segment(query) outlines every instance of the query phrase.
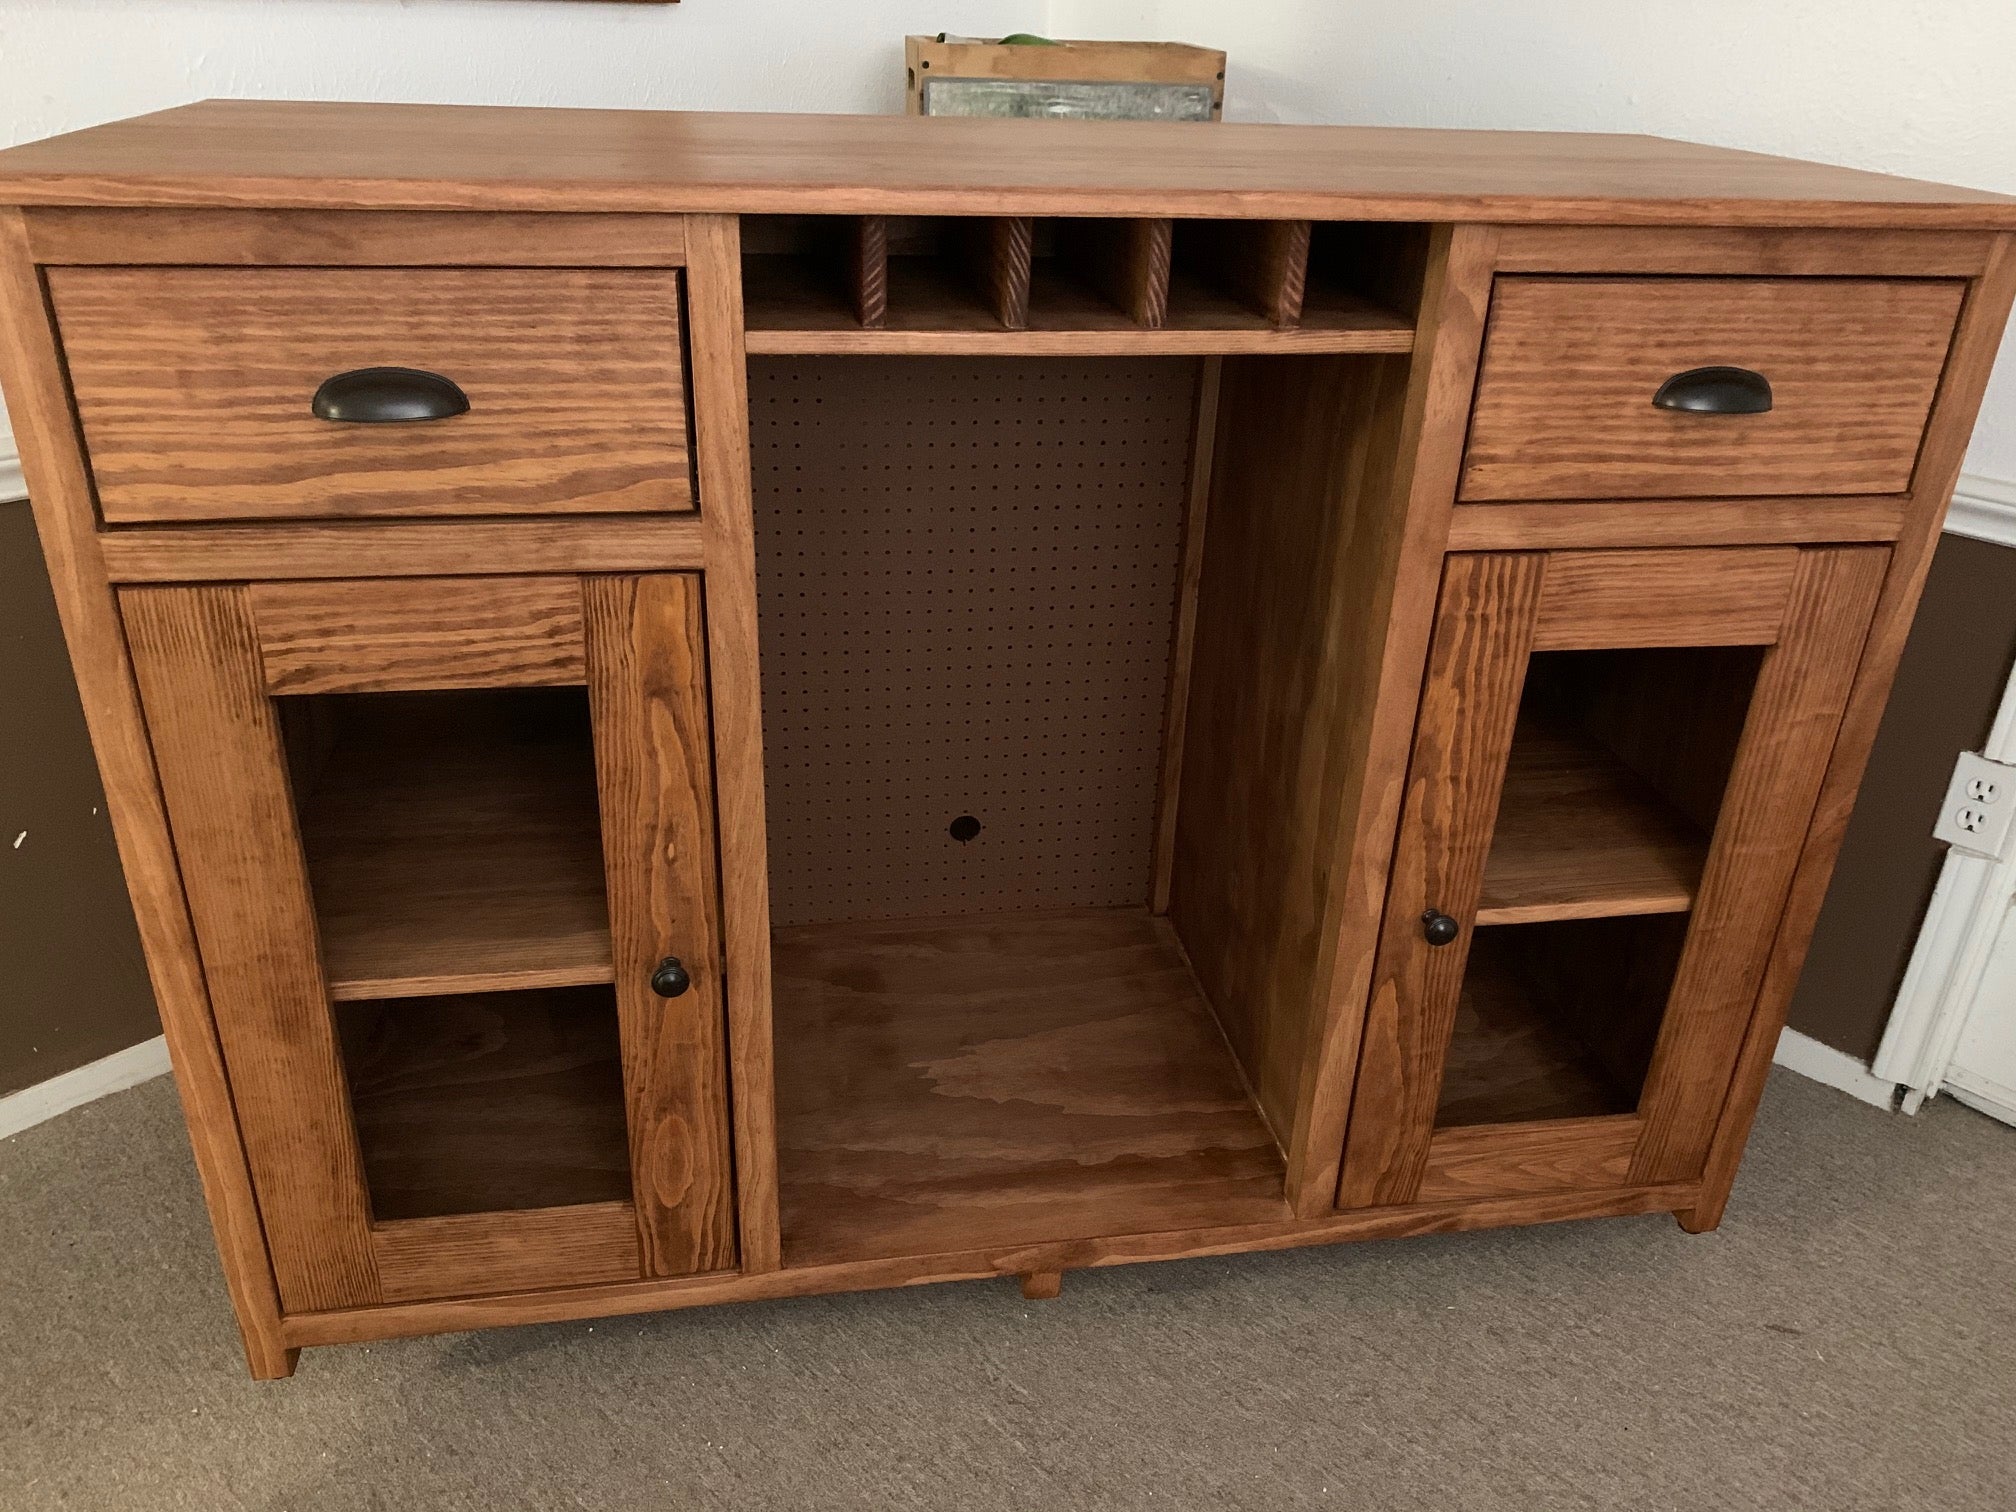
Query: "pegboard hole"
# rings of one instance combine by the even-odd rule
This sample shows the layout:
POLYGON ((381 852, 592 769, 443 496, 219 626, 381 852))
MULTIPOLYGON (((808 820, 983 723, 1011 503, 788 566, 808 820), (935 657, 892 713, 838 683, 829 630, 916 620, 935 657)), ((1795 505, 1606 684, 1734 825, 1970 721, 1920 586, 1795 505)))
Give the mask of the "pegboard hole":
POLYGON ((978 836, 982 829, 981 823, 975 816, 969 814, 959 816, 952 820, 947 831, 953 839, 963 844, 968 843, 978 836))

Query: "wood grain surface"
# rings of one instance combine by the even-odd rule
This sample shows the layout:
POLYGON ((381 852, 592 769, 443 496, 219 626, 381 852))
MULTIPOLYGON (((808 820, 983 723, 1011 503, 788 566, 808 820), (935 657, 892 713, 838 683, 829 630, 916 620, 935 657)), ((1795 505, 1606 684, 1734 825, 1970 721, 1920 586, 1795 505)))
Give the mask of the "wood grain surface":
POLYGON ((539 215, 474 212, 408 212, 300 211, 285 213, 238 210, 142 211, 44 208, 29 216, 29 233, 36 261, 45 265, 376 266, 387 267, 676 266, 684 261, 683 217, 662 215, 539 215))
POLYGON ((338 1015, 349 1095, 375 1219, 392 1220, 629 1201, 631 1185, 625 1131, 623 1075, 613 994, 603 986, 459 995, 344 1005, 338 1015))
POLYGON ((1274 327, 1287 330, 1300 324, 1308 275, 1311 229, 1307 220, 1244 222, 1225 220, 1186 220, 1177 233, 1175 255, 1181 270, 1203 283, 1226 293, 1274 327))
POLYGON ((779 929, 776 939, 779 1135, 786 1259, 794 1266, 1286 1217, 1280 1155, 1249 1099, 1167 926, 1140 910, 1092 910, 924 921, 825 924, 779 929))
POLYGON ((307 581, 254 583, 249 590, 267 688, 273 694, 296 694, 579 684, 585 677, 580 587, 571 576, 307 581))
POLYGON ((1391 267, 1384 294, 1419 312, 1421 343, 1396 406, 1397 436, 1366 481, 1392 500, 1353 541, 1348 557, 1358 575, 1339 596, 1340 624, 1356 693, 1338 739, 1349 755, 1340 775, 1340 819, 1331 871, 1331 900, 1319 929, 1314 1051, 1300 1063, 1302 1121, 1288 1143, 1290 1197, 1298 1214, 1310 1217, 1334 1205, 1362 1029, 1387 891, 1393 839, 1401 816, 1417 711, 1443 570, 1447 535, 1488 300, 1497 233, 1494 228, 1463 226, 1397 234, 1396 263, 1418 248, 1414 268, 1391 267))
POLYGON ((701 579, 696 573, 590 578, 585 584, 595 748, 637 1222, 645 1274, 686 1274, 734 1267, 736 1218, 728 1110, 729 1097, 714 794, 701 579), (665 957, 678 957, 693 985, 677 998, 660 998, 650 987, 651 974, 665 957))
POLYGON ((1169 909, 1193 667, 1199 590, 1207 535, 1223 362, 1207 358, 1200 366, 1180 553, 1177 569, 1175 620, 1172 628, 1168 689, 1163 719, 1160 772, 1158 778, 1151 912, 1165 916, 1169 909))
MULTIPOLYGON (((1640 1089, 1614 1078, 1557 996, 1527 966, 1528 935, 1519 929, 1481 932, 1471 946, 1440 1064, 1428 1149, 1443 1131, 1460 1128, 1503 1129, 1533 1121, 1576 1120, 1631 1112, 1640 1089)), ((1487 1160, 1488 1136, 1480 1132, 1468 1146, 1475 1161, 1487 1160)), ((1628 1172, 1629 1148, 1611 1184, 1622 1184, 1628 1172)), ((1516 1131, 1506 1134, 1514 1153, 1522 1146, 1516 1131)))
POLYGON ((266 694, 248 595, 241 586, 122 589, 120 604, 200 950, 281 1299, 287 1310, 363 1305, 379 1299, 363 1178, 317 943, 317 930, 277 714, 266 694))
POLYGON ((877 215, 851 218, 848 242, 848 291, 856 320, 864 328, 879 327, 886 323, 888 308, 888 231, 886 219, 877 215))
POLYGON ((687 226, 690 264, 689 307, 696 473, 704 499, 706 623, 725 959, 735 1176, 742 1268, 747 1274, 775 1270, 779 1262, 771 1020, 769 877, 764 863, 767 849, 748 393, 740 281, 740 226, 734 217, 693 217, 687 226))
POLYGON ((1705 868, 1687 941, 1641 1103, 1647 1129, 1632 1163, 1633 1179, 1699 1178, 1727 1094, 1771 948, 1889 561, 1886 548, 1866 546, 1803 550, 1789 596, 1784 632, 1761 666, 1705 868))
POLYGON ((456 515, 691 509, 677 275, 674 271, 554 269, 246 269, 75 267, 51 269, 47 276, 104 519, 132 523, 227 519, 456 515), (317 419, 308 406, 324 379, 374 365, 421 369, 451 378, 469 397, 468 414, 401 424, 348 424, 317 419))
POLYGON ((1726 499, 1562 501, 1458 505, 1453 513, 1448 544, 1451 551, 1674 547, 1895 540, 1903 529, 1912 504, 1908 495, 1726 499))
POLYGON ((1614 279, 1502 277, 1497 281, 1461 492, 1465 501, 1799 494, 1893 494, 1907 490, 1966 286, 1958 280, 1614 279), (1722 364, 1763 373, 1773 387, 1774 409, 1764 414, 1714 415, 1660 410, 1651 400, 1669 376, 1722 364))
POLYGON ((1138 1233, 1044 1244, 991 1246, 960 1252, 787 1268, 769 1273, 647 1280, 515 1294, 294 1315, 286 1321, 286 1337, 294 1346, 332 1344, 750 1301, 963 1280, 993 1279, 1047 1269, 1062 1270, 1297 1248, 1307 1246, 1665 1212, 1686 1205, 1698 1190, 1691 1183, 1659 1186, 1556 1191, 1341 1213, 1228 1227, 1138 1233))
POLYGON ((1020 121, 857 115, 738 114, 212 100, 0 153, 0 203, 608 211, 1189 215, 1545 223, 2016 228, 2016 200, 1974 190, 1643 136, 1222 123, 1020 121))
POLYGON ((1522 715, 1514 736, 1475 917, 1479 926, 1663 912, 1684 912, 1691 906, 1708 842, 1650 786, 1592 740, 1538 718, 1522 715))
POLYGON ((540 1209, 522 1209, 378 1222, 370 1234, 386 1302, 392 1303, 515 1292, 634 1279, 640 1274, 636 1217, 630 1202, 610 1201, 540 1209))
POLYGON ((749 259, 748 350, 752 353, 834 353, 1050 355, 1208 355, 1216 353, 1407 352, 1414 344, 1413 322, 1361 296, 1340 291, 1298 324, 1283 325, 1188 271, 1170 273, 1159 323, 1145 326, 1094 284, 1047 265, 1034 269, 1023 328, 1006 328, 971 279, 943 259, 899 256, 889 260, 887 311, 878 327, 862 326, 852 304, 818 269, 801 259, 769 255, 749 259))
POLYGON ((2016 237, 1994 237, 1982 275, 1971 284, 1914 483, 1913 507, 1895 547, 1804 846, 1731 1088, 1713 1137, 1699 1204, 1679 1215, 1682 1225, 1695 1232, 1714 1228, 1721 1219, 1855 798, 1955 483, 1963 465, 1988 378, 1999 351, 2016 291, 2016 237))
POLYGON ((593 762, 585 701, 577 691, 542 694, 396 695, 346 700, 328 716, 332 739, 316 780, 302 785, 301 826, 330 994, 341 1000, 610 982, 612 967, 593 762))
POLYGON ((1785 277, 1960 277, 1977 275, 1985 269, 1994 238, 1986 233, 1874 229, 1824 231, 1721 227, 1649 230, 1608 226, 1524 226, 1507 229, 1501 241, 1499 273, 1530 273, 1785 277))
POLYGON ((1445 570, 1396 846, 1344 1157, 1339 1206, 1371 1206, 1412 1201, 1422 1178, 1442 1087, 1443 1066, 1475 943, 1472 929, 1535 625, 1540 614, 1547 558, 1538 554, 1507 553, 1451 556, 1445 570), (1423 915, 1431 909, 1457 920, 1462 931, 1453 942, 1431 946, 1423 937, 1423 915))
POLYGON ((1534 630, 1533 649, 1554 651, 1640 647, 1768 644, 1777 639, 1799 553, 1791 547, 1722 549, 1710 552, 1652 551, 1570 551, 1549 553, 1546 597, 1534 630))
POLYGON ((1634 1115, 1544 1121, 1528 1125, 1440 1129, 1433 1136, 1420 1201, 1443 1202, 1527 1193, 1614 1188, 1624 1184, 1641 1123, 1634 1115))
POLYGON ((1137 326, 1148 329, 1162 326, 1168 315, 1172 222, 1166 218, 1104 219, 1063 220, 1056 224, 1059 260, 1069 264, 1088 285, 1137 326))
POLYGON ((595 517, 590 518, 436 522, 302 522, 272 525, 208 525, 201 527, 128 527, 100 534, 106 570, 114 582, 347 578, 364 571, 380 577, 433 576, 479 568, 490 573, 562 573, 693 569, 703 564, 702 525, 694 516, 595 517))
POLYGON ((1222 370, 1208 541, 1202 562, 1167 895, 1169 914, 1276 1135, 1289 1145, 1304 1114, 1306 1062, 1325 1007, 1326 908, 1344 787, 1361 747, 1343 732, 1363 711, 1362 661, 1375 647, 1365 636, 1328 629, 1331 622, 1375 614, 1373 577, 1392 565, 1364 542, 1390 520, 1383 465, 1396 447, 1408 375, 1404 363, 1302 358, 1228 361, 1222 370))

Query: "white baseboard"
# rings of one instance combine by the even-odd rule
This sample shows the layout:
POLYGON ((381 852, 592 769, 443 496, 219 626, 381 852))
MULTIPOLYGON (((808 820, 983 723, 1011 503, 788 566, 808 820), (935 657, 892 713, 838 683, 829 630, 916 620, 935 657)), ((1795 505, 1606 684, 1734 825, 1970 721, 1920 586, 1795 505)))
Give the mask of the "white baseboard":
POLYGON ((1940 1091, 2003 1123, 2016 1125, 2016 1088, 2010 1088, 1961 1066, 1952 1066, 1948 1070, 1940 1091))
POLYGON ((1947 532, 2005 546, 2016 546, 2016 481, 1964 473, 1958 483, 1944 527, 1947 532))
POLYGON ((170 1064, 164 1037, 158 1036, 24 1089, 0 1098, 0 1139, 5 1139, 93 1100, 121 1091, 170 1071, 170 1064))
POLYGON ((27 496, 24 477, 19 457, 0 449, 0 503, 24 500, 27 496))
POLYGON ((1866 1063, 1788 1027, 1783 1030, 1774 1057, 1774 1063, 1887 1111, 1895 1106, 1899 1085, 1872 1075, 1866 1063))

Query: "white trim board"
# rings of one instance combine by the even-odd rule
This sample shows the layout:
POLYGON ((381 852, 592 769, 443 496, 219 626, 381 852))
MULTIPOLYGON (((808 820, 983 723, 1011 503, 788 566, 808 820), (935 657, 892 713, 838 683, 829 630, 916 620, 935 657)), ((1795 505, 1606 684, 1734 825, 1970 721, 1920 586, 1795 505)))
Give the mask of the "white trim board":
POLYGON ((0 450, 0 503, 17 502, 27 497, 24 477, 19 457, 0 450))
POLYGON ((129 1088, 170 1071, 170 1064, 164 1037, 158 1036, 14 1093, 0 1097, 0 1139, 7 1138, 89 1102, 129 1088))
POLYGON ((2016 546, 2016 481, 1975 474, 1962 474, 1943 527, 1946 532, 2004 546, 2016 546))
MULTIPOLYGON (((1888 1111, 1896 1107, 1900 1085, 1872 1074, 1868 1065, 1852 1056, 1788 1027, 1782 1031, 1773 1059, 1775 1064, 1888 1111)), ((1915 1111, 1915 1105, 1907 1104, 1906 1111, 1915 1111)))
POLYGON ((2016 1124, 2016 1088, 2011 1088, 1959 1066, 1948 1066, 1941 1090, 1946 1095, 2005 1124, 2016 1124))

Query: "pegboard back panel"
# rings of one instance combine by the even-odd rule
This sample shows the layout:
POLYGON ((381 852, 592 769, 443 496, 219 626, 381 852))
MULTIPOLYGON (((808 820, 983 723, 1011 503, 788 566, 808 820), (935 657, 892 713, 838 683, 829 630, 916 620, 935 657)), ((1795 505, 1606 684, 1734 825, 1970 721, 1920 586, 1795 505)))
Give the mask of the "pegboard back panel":
POLYGON ((776 925, 1145 903, 1150 889, 1157 781, 1198 364, 1191 359, 985 359, 825 357, 752 358, 750 376, 772 911, 776 925), (956 839, 955 821, 975 821, 979 833, 956 839))

